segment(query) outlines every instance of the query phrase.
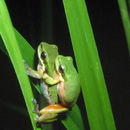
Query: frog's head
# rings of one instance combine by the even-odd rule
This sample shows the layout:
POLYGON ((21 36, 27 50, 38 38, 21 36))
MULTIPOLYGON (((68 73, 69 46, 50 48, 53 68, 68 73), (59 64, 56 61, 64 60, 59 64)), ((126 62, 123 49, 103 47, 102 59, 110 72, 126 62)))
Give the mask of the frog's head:
POLYGON ((58 49, 56 45, 52 45, 44 42, 41 42, 38 47, 37 53, 38 52, 39 63, 43 66, 45 65, 45 67, 48 72, 48 73, 52 73, 54 70, 54 63, 55 59, 58 54, 58 49))
POLYGON ((44 43, 42 41, 39 45, 37 50, 39 62, 42 66, 43 65, 45 64, 46 57, 47 59, 47 54, 44 47, 44 43))
POLYGON ((73 60, 72 57, 68 56, 66 56, 58 55, 55 61, 55 63, 56 71, 60 73, 65 80, 69 78, 69 77, 73 75, 73 71, 74 73, 76 71, 73 64, 73 60))

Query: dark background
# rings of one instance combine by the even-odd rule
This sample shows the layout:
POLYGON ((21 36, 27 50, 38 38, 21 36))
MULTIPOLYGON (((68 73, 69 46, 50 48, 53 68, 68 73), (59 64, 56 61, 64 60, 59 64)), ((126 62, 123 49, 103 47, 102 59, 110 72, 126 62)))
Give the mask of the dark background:
MULTIPOLYGON (((115 120, 116 126, 118 130, 129 130, 130 114, 130 95, 130 71, 129 56, 128 52, 127 45, 121 20, 120 14, 117 1, 110 0, 108 1, 86 0, 87 5, 90 18, 96 42, 101 62, 110 99, 115 120)), ((47 0, 42 1, 42 0, 33 1, 29 0, 6 0, 7 7, 8 7, 13 24, 17 30, 21 33, 30 44, 36 49, 39 43, 43 41, 50 43, 57 44, 59 48, 60 53, 74 57, 69 34, 68 28, 64 11, 63 5, 61 0, 52 0, 52 3, 47 0)), ((0 130, 12 130, 16 129, 21 130, 32 129, 30 121, 28 118, 13 110, 8 108, 7 104, 14 104, 20 106, 21 108, 25 107, 24 101, 19 85, 10 61, 2 52, 0 52, 1 68, 0 70, 1 74, 1 78, 0 101, 1 102, 0 109, 0 130)), ((55 123, 55 129, 65 129, 62 125, 55 123)), ((86 129, 89 129, 87 118, 84 117, 85 125, 86 129)), ((81 94, 78 102, 83 103, 81 94)), ((81 106, 83 112, 85 111, 83 106, 81 106)))

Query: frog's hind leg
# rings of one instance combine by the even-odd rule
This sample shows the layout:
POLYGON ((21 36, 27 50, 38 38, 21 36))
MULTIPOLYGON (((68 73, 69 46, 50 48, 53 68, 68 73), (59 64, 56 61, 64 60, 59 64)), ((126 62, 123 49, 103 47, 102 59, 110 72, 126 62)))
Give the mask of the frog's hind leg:
POLYGON ((39 115, 40 114, 39 107, 38 103, 37 103, 36 99, 32 99, 32 101, 34 105, 34 109, 31 111, 38 114, 39 115))
POLYGON ((48 85, 42 80, 40 84, 40 90, 42 93, 42 94, 46 99, 49 104, 55 104, 52 100, 48 90, 48 85))
POLYGON ((47 113, 49 112, 45 113, 39 116, 35 119, 37 123, 42 123, 40 122, 45 123, 49 123, 57 120, 57 118, 58 114, 52 113, 47 113))

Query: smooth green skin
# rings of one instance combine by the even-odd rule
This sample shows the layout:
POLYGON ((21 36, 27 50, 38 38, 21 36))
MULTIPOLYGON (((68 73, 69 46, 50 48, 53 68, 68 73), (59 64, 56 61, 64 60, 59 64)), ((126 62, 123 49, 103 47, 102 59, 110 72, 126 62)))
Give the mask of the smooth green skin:
MULTIPOLYGON (((55 59, 58 55, 58 49, 56 45, 52 45, 44 42, 41 42, 38 47, 38 54, 39 64, 43 66, 45 66, 45 72, 46 70, 49 77, 45 79, 44 78, 45 83, 50 84, 48 85, 56 84, 54 83, 58 81, 53 81, 55 80, 51 78, 54 78, 55 70, 55 64, 54 66, 55 59), (46 58, 41 57, 41 55, 43 52, 46 56, 46 58)), ((54 103, 58 103, 57 87, 57 85, 54 85, 48 88, 49 94, 50 95, 53 102, 54 103)), ((41 86, 41 90, 43 87, 44 86, 41 86)), ((41 92, 43 93, 42 89, 41 92)), ((41 84, 43 84, 42 82, 41 84)))
POLYGON ((56 45, 52 45, 44 42, 41 42, 38 47, 38 54, 39 64, 44 65, 45 65, 45 68, 49 76, 52 77, 54 76, 55 67, 54 64, 55 59, 59 54, 58 53, 58 49, 56 45), (43 59, 41 56, 41 55, 43 52, 46 56, 47 57, 43 59))
MULTIPOLYGON (((54 76, 55 70, 54 62, 57 55, 58 57, 58 49, 56 45, 51 45, 44 42, 41 42, 39 45, 37 50, 39 62, 37 68, 37 70, 34 70, 29 67, 28 66, 25 62, 25 64, 27 72, 28 75, 30 76, 41 80, 40 85, 40 90, 43 95, 49 103, 49 104, 53 104, 58 103, 57 86, 58 85, 54 85, 58 82, 51 78, 55 77, 54 76), (43 72, 47 71, 47 77, 45 77, 43 76, 43 72), (46 56, 45 58, 40 56, 42 55, 41 54, 43 53, 43 51, 46 56), (48 84, 52 86, 50 87, 48 87, 48 84)), ((37 106, 39 105, 35 102, 33 102, 34 104, 34 112, 38 113, 40 116, 37 117, 36 121, 39 122, 51 122, 57 120, 57 118, 55 118, 59 115, 56 112, 50 111, 43 114, 39 114, 39 108, 37 106)), ((66 110, 67 109, 63 110, 66 111, 66 110)))
MULTIPOLYGON (((28 67, 27 69, 28 75, 29 75, 35 78, 41 79, 41 81, 42 81, 40 85, 42 89, 41 90, 41 91, 48 101, 53 103, 49 103, 51 104, 55 103, 50 100, 52 100, 56 97, 57 100, 57 92, 60 99, 60 104, 61 104, 66 107, 63 109, 58 109, 48 110, 49 111, 45 110, 45 112, 43 107, 42 112, 44 113, 40 113, 40 116, 36 119, 38 123, 39 122, 43 122, 43 123, 47 122, 51 122, 57 120, 57 118, 58 114, 69 110, 66 108, 71 108, 76 102, 80 92, 80 83, 78 74, 75 68, 74 69, 73 61, 71 57, 66 57, 59 55, 58 54, 58 50, 56 46, 54 45, 50 45, 46 43, 40 43, 40 45, 38 47, 38 53, 39 63, 37 69, 37 71, 33 70, 32 69, 28 67), (56 72, 59 78, 59 80, 58 81, 54 79, 54 75, 56 72), (46 76, 44 76, 43 72, 46 72, 46 76), (51 88, 55 91, 54 92, 50 91, 51 88), (59 69, 61 68, 62 65, 63 70, 59 69), (50 87, 47 86, 50 85, 52 86, 50 87), (49 94, 48 92, 48 88, 49 88, 49 94), (44 52, 44 55, 41 54, 44 52), (63 88, 64 86, 64 90, 63 88), (50 96, 51 94, 51 98, 50 96)), ((39 111, 37 106, 36 112, 39 111)), ((34 104, 35 106, 38 104, 34 104)))
MULTIPOLYGON (((58 55, 58 50, 56 45, 50 45, 46 43, 41 43, 38 48, 38 56, 41 62, 41 59, 43 63, 44 63, 45 67, 45 70, 47 70, 48 76, 49 74, 48 79, 52 79, 44 82, 52 85, 53 83, 56 84, 55 83, 51 77, 55 78, 54 77, 55 70, 59 77, 61 83, 64 84, 65 89, 63 90, 61 90, 61 86, 59 82, 58 84, 59 85, 55 85, 58 89, 58 95, 60 99, 62 105, 63 105, 69 108, 70 107, 72 107, 76 102, 80 92, 80 82, 78 74, 73 64, 73 59, 71 57, 67 56, 67 57, 60 55, 58 55), (42 60, 41 57, 40 58, 42 52, 45 52, 46 54, 46 59, 42 60), (62 66, 64 70, 62 71, 60 70, 60 66, 62 66), (63 92, 61 93, 59 92, 60 90, 63 92), (55 60, 55 65, 54 63, 55 60)), ((55 87, 53 86, 54 87, 49 87, 51 88, 55 87)), ((58 82, 60 81, 56 81, 58 82)))
POLYGON ((67 56, 67 57, 60 55, 58 55, 55 60, 55 70, 58 75, 60 80, 57 86, 58 94, 58 95, 60 99, 60 103, 65 107, 64 109, 52 110, 51 112, 49 109, 47 113, 42 110, 43 113, 42 114, 38 120, 40 122, 51 122, 57 120, 57 117, 59 113, 62 113, 67 111, 69 110, 66 108, 71 108, 76 102, 80 92, 80 82, 78 74, 73 64, 73 59, 71 57, 67 56))
POLYGON ((39 62, 37 66, 37 70, 34 70, 29 67, 28 66, 25 62, 27 73, 28 75, 34 78, 40 79, 41 80, 40 83, 40 90, 44 97, 45 97, 49 104, 53 104, 58 102, 57 87, 55 84, 57 83, 57 81, 53 79, 55 71, 54 61, 55 61, 56 56, 58 56, 58 49, 56 45, 51 45, 44 42, 41 42, 38 47, 37 50, 39 62), (43 76, 44 71, 45 72, 47 72, 47 75, 45 76, 43 76), (44 53, 45 57, 41 54, 44 53), (51 85, 51 87, 48 87, 48 85, 51 85))
MULTIPOLYGON (((51 45, 44 42, 41 42, 39 45, 37 50, 39 62, 36 70, 31 69, 25 62, 27 73, 30 76, 41 80, 40 85, 40 90, 41 92, 49 103, 49 104, 53 104, 58 103, 57 86, 58 86, 57 82, 59 81, 54 80, 55 68, 55 60, 58 55, 58 49, 56 45, 51 45), (48 74, 45 76, 43 76, 43 72, 45 72, 48 74), (49 88, 48 85, 51 85, 49 88), (43 52, 44 54, 44 55, 42 54, 43 52)), ((68 109, 66 108, 59 109, 45 110, 45 112, 43 107, 42 112, 42 114, 39 110, 39 109, 38 105, 36 101, 33 101, 34 105, 34 110, 32 111, 36 113, 41 116, 38 116, 35 120, 40 123, 40 122, 45 123, 47 123, 52 122, 57 120, 57 118, 58 114, 64 112, 68 111, 68 109)))
POLYGON ((62 90, 63 86, 62 88, 59 84, 58 91, 58 95, 60 99, 62 105, 67 106, 65 107, 71 108, 76 102, 80 92, 80 82, 78 74, 73 64, 73 59, 71 57, 67 56, 67 57, 60 55, 59 54, 56 58, 55 62, 56 70, 59 74, 60 75, 61 75, 64 80, 65 81, 62 81, 64 85, 64 90, 63 88, 62 90), (62 70, 61 68, 62 65, 62 70))

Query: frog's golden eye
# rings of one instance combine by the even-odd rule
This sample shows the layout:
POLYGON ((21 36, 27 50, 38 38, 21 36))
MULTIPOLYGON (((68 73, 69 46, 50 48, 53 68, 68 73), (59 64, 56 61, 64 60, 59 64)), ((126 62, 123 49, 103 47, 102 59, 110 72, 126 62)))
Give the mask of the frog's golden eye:
POLYGON ((41 55, 41 59, 44 60, 46 59, 47 55, 45 52, 42 52, 41 55))
POLYGON ((62 73, 64 73, 64 66, 62 65, 59 66, 59 71, 62 73))

